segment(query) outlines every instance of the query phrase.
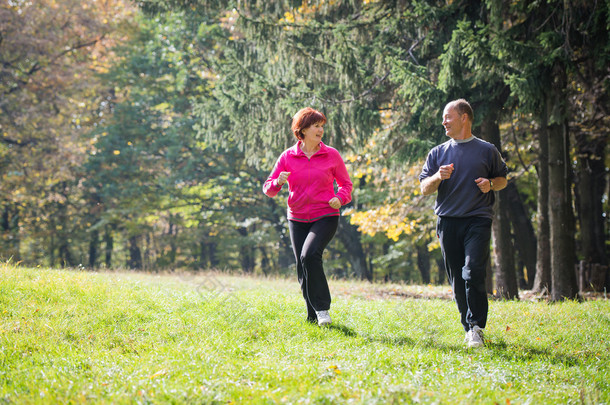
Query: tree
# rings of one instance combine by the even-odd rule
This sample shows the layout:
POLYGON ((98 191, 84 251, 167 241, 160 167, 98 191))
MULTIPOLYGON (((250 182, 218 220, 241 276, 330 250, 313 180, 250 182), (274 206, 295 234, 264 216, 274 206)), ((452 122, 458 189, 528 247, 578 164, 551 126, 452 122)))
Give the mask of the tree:
POLYGON ((83 158, 81 138, 84 128, 96 121, 94 113, 98 100, 94 72, 106 56, 104 47, 113 41, 113 34, 131 10, 120 1, 112 1, 101 4, 95 1, 76 1, 66 0, 59 3, 45 0, 36 2, 11 2, 0 5, 0 110, 0 129, 2 133, 0 140, 0 177, 1 208, 3 219, 3 239, 9 242, 2 247, 2 254, 17 257, 23 256, 32 264, 44 255, 50 258, 50 264, 74 264, 79 260, 69 249, 69 239, 83 230, 80 223, 71 221, 79 209, 80 190, 75 172, 83 158), (45 240, 44 246, 32 242, 32 238, 45 240))
MULTIPOLYGON (((515 72, 510 73, 508 79, 511 89, 525 108, 532 112, 543 112, 540 120, 543 124, 540 134, 549 138, 541 137, 541 142, 548 141, 548 196, 551 274, 552 282, 552 299, 574 298, 578 292, 574 275, 574 265, 576 261, 574 240, 575 228, 572 207, 572 169, 570 153, 570 109, 579 107, 569 104, 568 91, 570 80, 583 62, 598 66, 607 66, 608 54, 606 43, 602 38, 607 38, 608 30, 603 16, 608 14, 608 4, 587 4, 579 2, 549 2, 528 5, 519 3, 511 5, 511 14, 526 17, 520 20, 515 17, 510 33, 513 40, 505 43, 505 49, 512 49, 511 60, 517 60, 515 72), (589 48, 597 49, 594 55, 590 53, 589 48)), ((544 254, 539 254, 539 269, 544 271, 544 254)), ((537 274, 537 288, 545 280, 544 274, 537 274)), ((544 198, 546 177, 542 176, 541 197, 544 198)), ((547 246, 543 239, 538 245, 541 250, 547 246)), ((491 2, 496 8, 503 9, 500 2, 491 2)), ((540 207, 547 205, 542 200, 540 207)))

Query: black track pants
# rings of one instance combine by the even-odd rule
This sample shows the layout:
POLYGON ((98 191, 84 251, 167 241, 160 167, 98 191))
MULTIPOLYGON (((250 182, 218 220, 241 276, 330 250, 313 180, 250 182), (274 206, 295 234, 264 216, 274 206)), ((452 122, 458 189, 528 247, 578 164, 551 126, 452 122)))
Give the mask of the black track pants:
POLYGON ((328 310, 332 301, 326 277, 324 273, 322 257, 324 250, 333 237, 338 227, 339 216, 323 218, 315 222, 309 223, 289 221, 290 236, 297 265, 297 275, 306 304, 309 319, 316 320, 315 311, 328 310))
POLYGON ((479 217, 455 218, 439 217, 437 224, 437 234, 439 238, 446 269, 460 314, 463 327, 467 332, 474 324, 485 329, 488 313, 488 302, 485 281, 487 263, 489 259, 490 251, 491 230, 492 220, 487 218, 479 217))

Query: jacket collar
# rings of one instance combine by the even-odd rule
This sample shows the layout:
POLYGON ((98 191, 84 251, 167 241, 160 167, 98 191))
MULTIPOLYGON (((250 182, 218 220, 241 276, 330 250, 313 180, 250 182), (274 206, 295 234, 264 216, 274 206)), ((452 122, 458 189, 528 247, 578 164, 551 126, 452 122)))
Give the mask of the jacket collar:
MULTIPOLYGON (((290 148, 291 154, 295 156, 301 156, 306 157, 306 156, 300 147, 301 141, 299 140, 294 146, 290 148)), ((320 149, 313 155, 326 154, 328 150, 328 147, 322 142, 320 142, 320 149)))

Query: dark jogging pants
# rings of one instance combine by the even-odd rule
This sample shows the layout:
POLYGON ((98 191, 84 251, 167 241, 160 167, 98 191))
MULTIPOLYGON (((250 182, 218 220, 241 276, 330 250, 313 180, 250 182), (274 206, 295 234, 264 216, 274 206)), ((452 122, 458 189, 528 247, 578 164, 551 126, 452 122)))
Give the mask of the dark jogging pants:
POLYGON ((334 236, 338 226, 339 216, 323 218, 315 222, 308 223, 289 220, 290 235, 297 266, 297 275, 307 307, 307 316, 309 320, 317 319, 315 311, 329 310, 331 302, 331 297, 326 277, 324 273, 322 257, 324 250, 334 236))
POLYGON ((437 223, 437 230, 448 278, 451 284, 461 318, 461 322, 466 332, 473 326, 477 325, 481 328, 485 328, 488 314, 488 302, 485 282, 487 265, 490 253, 491 228, 492 220, 484 217, 468 217, 464 218, 446 217, 439 217, 437 223))

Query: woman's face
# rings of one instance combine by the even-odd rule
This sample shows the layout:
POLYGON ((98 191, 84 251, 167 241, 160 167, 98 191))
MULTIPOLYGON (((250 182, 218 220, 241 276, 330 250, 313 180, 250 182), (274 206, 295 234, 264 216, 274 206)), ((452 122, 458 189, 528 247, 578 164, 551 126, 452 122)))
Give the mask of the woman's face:
POLYGON ((321 141, 324 130, 324 122, 318 122, 306 128, 301 131, 303 136, 302 140, 307 143, 318 143, 321 141))

